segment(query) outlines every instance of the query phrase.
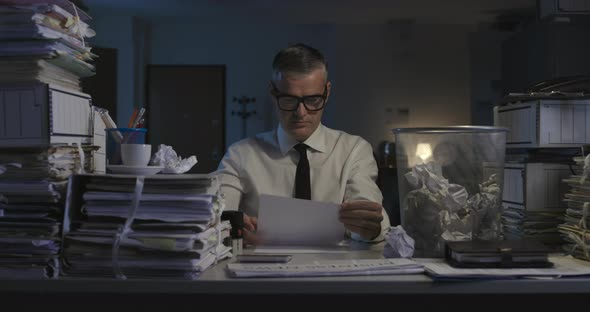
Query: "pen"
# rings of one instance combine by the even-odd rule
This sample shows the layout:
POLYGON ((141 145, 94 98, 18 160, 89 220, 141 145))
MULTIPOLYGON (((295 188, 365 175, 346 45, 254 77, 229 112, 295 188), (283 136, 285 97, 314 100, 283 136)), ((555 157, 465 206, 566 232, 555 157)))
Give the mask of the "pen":
POLYGON ((143 106, 139 111, 135 117, 135 120, 133 122, 131 127, 129 128, 134 128, 138 127, 138 125, 143 118, 143 116, 145 112, 145 108, 143 106))
POLYGON ((138 112, 138 111, 137 107, 135 107, 131 117, 129 121, 127 126, 128 128, 132 128, 137 116, 138 112))

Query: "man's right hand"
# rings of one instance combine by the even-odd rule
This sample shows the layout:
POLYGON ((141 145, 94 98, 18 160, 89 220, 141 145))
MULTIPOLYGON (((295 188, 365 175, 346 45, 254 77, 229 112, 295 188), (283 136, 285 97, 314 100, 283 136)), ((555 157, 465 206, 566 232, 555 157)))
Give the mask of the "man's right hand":
POLYGON ((258 241, 256 234, 257 226, 257 218, 255 217, 248 216, 248 215, 244 213, 243 216, 244 226, 244 230, 243 235, 245 244, 251 244, 255 245, 259 242, 258 241))

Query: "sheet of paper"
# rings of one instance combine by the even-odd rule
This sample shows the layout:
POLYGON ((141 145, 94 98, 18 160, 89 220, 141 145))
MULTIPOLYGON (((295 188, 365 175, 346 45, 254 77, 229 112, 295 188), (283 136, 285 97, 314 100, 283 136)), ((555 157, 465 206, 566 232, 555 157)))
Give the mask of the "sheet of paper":
POLYGON ((262 246, 260 247, 256 247, 254 250, 255 253, 268 254, 307 254, 330 253, 346 253, 351 251, 347 248, 331 247, 333 248, 328 247, 302 246, 303 247, 293 246, 262 246))
POLYGON ((261 240, 261 245, 284 246, 319 246, 336 247, 344 238, 345 231, 344 226, 338 219, 340 205, 332 203, 327 203, 283 197, 274 196, 262 194, 259 201, 258 228, 257 234, 261 240))

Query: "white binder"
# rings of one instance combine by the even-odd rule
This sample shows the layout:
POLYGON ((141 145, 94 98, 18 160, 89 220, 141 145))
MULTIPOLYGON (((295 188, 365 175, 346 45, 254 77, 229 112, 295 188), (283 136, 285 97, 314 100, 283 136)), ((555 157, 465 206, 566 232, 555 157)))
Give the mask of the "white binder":
POLYGON ((506 143, 506 148, 536 148, 559 147, 575 147, 590 143, 590 127, 585 126, 590 122, 590 99, 558 99, 554 100, 542 99, 515 103, 508 105, 494 107, 494 125, 510 129, 506 143))
POLYGON ((0 148, 21 147, 36 147, 59 143, 71 144, 92 143, 94 122, 93 121, 93 113, 90 96, 80 92, 52 85, 37 82, 24 84, 0 84, 0 148))

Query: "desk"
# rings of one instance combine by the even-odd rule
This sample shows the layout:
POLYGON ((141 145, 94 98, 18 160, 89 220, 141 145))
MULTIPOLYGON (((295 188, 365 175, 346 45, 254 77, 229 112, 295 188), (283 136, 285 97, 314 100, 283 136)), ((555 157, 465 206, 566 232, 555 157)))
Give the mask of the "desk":
MULTIPOLYGON (((148 311, 197 311, 203 307, 198 303, 204 300, 223 303, 225 307, 237 308, 244 304, 252 306, 263 300, 267 308, 277 311, 277 305, 282 306, 286 304, 295 308, 310 308, 310 298, 315 304, 322 300, 330 305, 365 311, 369 308, 383 306, 433 309, 460 303, 467 310, 474 311, 472 304, 501 309, 506 307, 508 301, 520 301, 527 304, 528 310, 534 306, 562 308, 566 304, 587 302, 590 297, 590 278, 578 278, 547 280, 511 280, 452 282, 434 282, 425 275, 371 276, 316 277, 306 278, 264 278, 236 279, 228 276, 225 267, 233 259, 223 261, 208 269, 198 281, 146 280, 69 279, 35 281, 23 280, 0 280, 0 302, 21 304, 29 308, 45 309, 52 304, 60 305, 60 311, 79 311, 111 309, 115 304, 135 310, 148 311)), ((381 256, 381 247, 374 246, 361 250, 355 250, 345 254, 324 254, 320 255, 300 254, 294 256, 293 263, 308 263, 316 259, 350 259, 377 258, 381 256)))

